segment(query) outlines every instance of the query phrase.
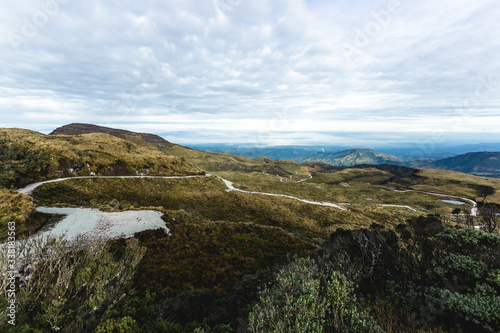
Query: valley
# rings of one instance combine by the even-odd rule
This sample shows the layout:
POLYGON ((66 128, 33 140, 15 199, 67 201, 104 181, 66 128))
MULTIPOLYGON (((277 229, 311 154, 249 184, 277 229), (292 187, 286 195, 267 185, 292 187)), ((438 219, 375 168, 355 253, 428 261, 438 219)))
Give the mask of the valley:
MULTIPOLYGON (((117 253, 126 253, 134 240, 144 252, 131 273, 127 288, 135 290, 127 301, 142 302, 149 298, 157 309, 145 316, 161 315, 163 309, 170 309, 175 322, 185 325, 200 320, 213 327, 243 315, 247 303, 255 302, 259 284, 272 278, 269 272, 298 258, 326 255, 332 251, 349 251, 331 248, 346 235, 364 249, 359 233, 376 233, 378 238, 369 241, 373 246, 390 234, 404 246, 393 253, 416 248, 409 241, 424 233, 438 235, 445 230, 473 230, 486 224, 485 212, 500 207, 500 179, 480 177, 446 170, 416 169, 401 165, 367 165, 335 166, 315 161, 300 162, 275 160, 263 157, 254 159, 221 153, 204 152, 181 146, 151 135, 78 124, 73 127, 69 125, 49 135, 18 129, 0 129, 2 167, 0 197, 0 238, 5 241, 8 231, 7 222, 16 222, 16 236, 21 242, 34 234, 48 235, 48 229, 72 239, 79 235, 90 239, 103 237, 117 253), (240 298, 241 304, 228 311, 231 297, 240 298), (211 318, 207 311, 217 304, 217 318, 211 318), (420 230, 416 222, 430 226, 420 230), (205 311, 193 311, 200 305, 205 311)), ((22 269, 19 274, 20 281, 25 281, 30 271, 22 269)), ((50 305, 49 310, 63 313, 66 309, 50 305)), ((59 318, 61 324, 69 323, 74 316, 59 318)), ((357 265, 342 268, 348 272, 357 265)), ((102 303, 103 311, 112 311, 102 303)))
MULTIPOLYGON (((64 235, 70 239, 78 235, 88 235, 94 237, 105 234, 107 238, 115 238, 122 234, 125 237, 130 237, 136 232, 147 230, 154 230, 162 227, 161 223, 148 224, 143 222, 143 217, 149 217, 152 211, 146 211, 142 210, 136 211, 137 227, 134 229, 133 225, 133 221, 126 223, 125 221, 119 222, 122 215, 115 215, 111 223, 106 215, 101 215, 95 216, 93 212, 88 211, 87 215, 92 215, 91 220, 94 220, 95 225, 89 228, 89 217, 78 217, 76 222, 67 222, 70 220, 75 220, 75 215, 83 215, 86 211, 79 208, 38 207, 37 212, 56 215, 67 215, 68 217, 64 219, 52 229, 44 231, 46 235, 50 232, 54 236, 59 236, 64 235), (99 228, 96 228, 100 221, 105 221, 109 221, 99 228), (120 222, 125 228, 121 232, 119 228, 120 222), (147 224, 145 226, 139 226, 140 224, 147 224), (132 229, 137 231, 126 231, 132 229), (114 228, 118 230, 111 230, 114 228)), ((106 176, 85 176, 66 178, 60 178, 31 184, 18 190, 19 193, 31 194, 39 187, 52 183, 77 179, 129 179, 133 178, 146 179, 184 179, 196 177, 212 177, 211 173, 203 176, 106 176)), ((236 188, 233 183, 219 176, 216 176, 225 184, 227 193, 233 191, 250 194, 280 197, 295 200, 303 203, 328 207, 332 207, 346 212, 346 207, 356 205, 356 203, 342 203, 320 202, 303 199, 284 194, 277 194, 273 193, 249 191, 236 188)), ((446 194, 409 190, 391 190, 397 193, 409 193, 414 192, 434 196, 439 196, 457 200, 441 200, 442 202, 454 205, 466 205, 467 202, 473 205, 468 214, 473 217, 477 216, 477 203, 473 200, 446 194)), ((382 207, 401 208, 410 210, 417 213, 420 211, 405 204, 376 203, 370 208, 382 207)), ((412 199, 403 199, 399 196, 393 199, 403 203, 407 200, 412 202, 412 199)), ((302 179, 296 182, 298 183, 305 180, 313 180, 312 174, 309 178, 302 179)), ((388 193, 389 189, 378 189, 388 193)), ((373 199, 367 197, 365 200, 373 201, 373 199)), ((421 213, 426 208, 420 208, 421 213)), ((283 182, 282 177, 279 182, 283 182)), ((95 210, 98 214, 100 210, 95 210)), ((436 211, 431 211, 431 213, 436 213, 436 211)), ((374 199, 378 201, 381 199, 374 199)))

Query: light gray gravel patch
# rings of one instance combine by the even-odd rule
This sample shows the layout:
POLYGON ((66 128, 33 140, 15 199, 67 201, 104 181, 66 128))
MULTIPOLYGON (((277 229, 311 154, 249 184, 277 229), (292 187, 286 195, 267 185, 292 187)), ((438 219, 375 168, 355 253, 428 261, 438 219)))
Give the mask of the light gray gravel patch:
POLYGON ((37 211, 45 213, 54 214, 66 215, 66 217, 51 229, 41 233, 41 235, 50 235, 59 236, 63 234, 69 239, 73 239, 80 235, 94 237, 116 238, 123 237, 132 237, 134 233, 147 230, 162 229, 169 234, 169 230, 166 226, 165 222, 161 219, 162 213, 158 211, 150 210, 115 212, 104 212, 91 208, 69 208, 47 207, 38 207, 37 211))

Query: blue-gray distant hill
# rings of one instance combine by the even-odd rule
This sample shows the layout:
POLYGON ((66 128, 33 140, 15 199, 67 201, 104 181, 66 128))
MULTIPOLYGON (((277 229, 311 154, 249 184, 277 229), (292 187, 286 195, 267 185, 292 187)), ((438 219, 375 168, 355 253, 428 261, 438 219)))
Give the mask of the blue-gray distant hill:
POLYGON ((472 174, 480 176, 484 176, 500 178, 500 152, 473 152, 452 157, 446 158, 432 162, 428 167, 437 169, 450 170, 472 174))
POLYGON ((327 163, 336 166, 340 166, 369 165, 391 164, 392 165, 405 165, 406 163, 401 159, 392 155, 379 152, 369 149, 349 149, 343 151, 332 153, 318 153, 298 159, 301 162, 312 162, 314 161, 327 163))

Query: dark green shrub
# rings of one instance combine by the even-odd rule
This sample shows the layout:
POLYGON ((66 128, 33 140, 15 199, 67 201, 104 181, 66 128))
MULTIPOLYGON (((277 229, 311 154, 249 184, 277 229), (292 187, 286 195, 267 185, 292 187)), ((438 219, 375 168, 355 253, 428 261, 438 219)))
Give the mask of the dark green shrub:
POLYGON ((255 304, 249 316, 249 329, 253 332, 330 332, 334 331, 343 332, 353 331, 358 332, 371 332, 379 330, 375 320, 357 304, 353 289, 353 283, 340 273, 335 271, 331 272, 319 270, 317 265, 311 259, 298 259, 277 272, 273 287, 263 289, 260 293, 259 302, 255 304))

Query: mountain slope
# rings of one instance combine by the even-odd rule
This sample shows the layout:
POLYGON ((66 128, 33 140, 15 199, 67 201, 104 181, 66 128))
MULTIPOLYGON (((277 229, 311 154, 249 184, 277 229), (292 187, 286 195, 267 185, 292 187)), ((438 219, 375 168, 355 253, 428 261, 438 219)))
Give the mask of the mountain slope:
POLYGON ((18 187, 32 182, 61 177, 93 175, 133 175, 137 174, 160 175, 175 175, 198 174, 203 173, 202 169, 196 167, 176 156, 168 156, 150 144, 141 145, 105 133, 96 133, 77 135, 48 135, 24 129, 0 129, 0 185, 7 187, 13 186, 18 187))
POLYGON ((460 155, 435 161, 431 164, 432 168, 457 171, 466 173, 470 173, 475 175, 486 176, 500 177, 500 152, 474 152, 460 155))
POLYGON ((48 135, 50 136, 63 134, 70 135, 74 135, 94 133, 104 133, 130 141, 142 146, 156 149, 166 155, 172 156, 176 156, 203 170, 209 172, 238 170, 248 172, 256 171, 282 175, 295 174, 309 174, 305 171, 303 171, 299 163, 292 161, 275 161, 268 159, 255 159, 221 153, 206 152, 171 143, 157 135, 129 131, 88 124, 73 123, 58 128, 48 135))
POLYGON ((395 156, 378 152, 370 149, 351 149, 333 153, 319 153, 300 159, 301 162, 310 162, 315 161, 327 163, 336 166, 351 166, 365 164, 377 165, 382 164, 386 164, 401 165, 405 164, 404 161, 395 156))
POLYGON ((96 133, 104 133, 129 141, 142 145, 148 143, 160 147, 172 147, 172 143, 169 142, 157 135, 146 133, 138 133, 130 131, 89 124, 77 123, 67 124, 56 129, 48 135, 74 135, 96 133))

